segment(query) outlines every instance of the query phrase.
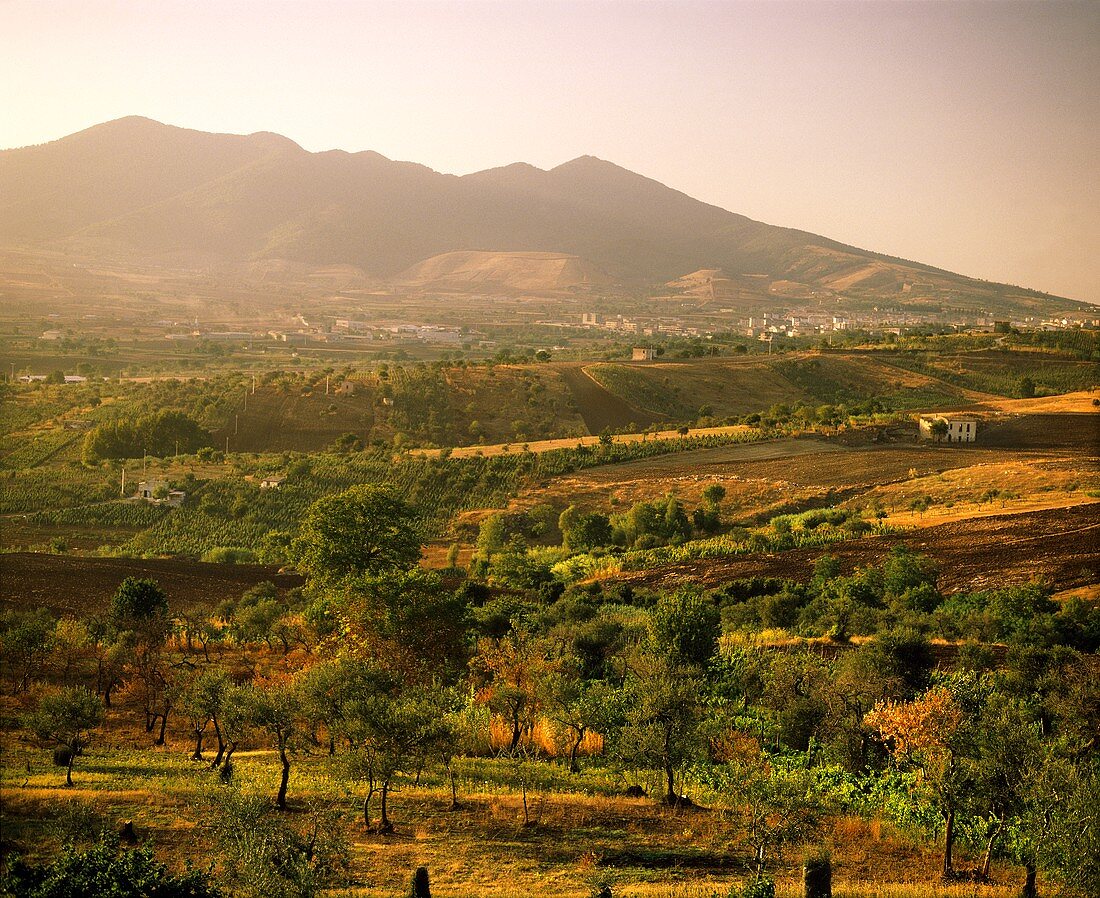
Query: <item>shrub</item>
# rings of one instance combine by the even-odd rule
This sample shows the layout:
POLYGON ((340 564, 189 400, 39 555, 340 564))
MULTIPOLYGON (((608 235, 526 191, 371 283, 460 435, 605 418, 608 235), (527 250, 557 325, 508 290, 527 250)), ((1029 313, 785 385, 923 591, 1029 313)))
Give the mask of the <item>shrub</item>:
POLYGON ((763 876, 759 876, 746 882, 740 891, 736 893, 731 893, 731 898, 736 894, 736 898, 775 898, 775 882, 769 877, 763 876))
POLYGON ((243 547, 223 546, 218 546, 207 551, 201 558, 205 562, 224 564, 247 564, 256 562, 256 554, 251 550, 243 547))
POLYGON ((122 851, 118 849, 117 840, 106 839, 98 845, 85 851, 63 850, 60 856, 47 865, 34 868, 17 859, 10 865, 8 873, 0 883, 0 891, 15 898, 68 898, 79 895, 109 895, 113 898, 220 898, 221 892, 208 873, 192 869, 180 875, 171 874, 165 866, 157 861, 149 849, 144 848, 122 851))

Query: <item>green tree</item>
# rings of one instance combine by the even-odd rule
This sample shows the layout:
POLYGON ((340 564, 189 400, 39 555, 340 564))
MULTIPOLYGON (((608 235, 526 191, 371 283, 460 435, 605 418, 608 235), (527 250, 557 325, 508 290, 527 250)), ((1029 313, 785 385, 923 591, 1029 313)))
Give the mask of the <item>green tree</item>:
POLYGON ((389 794, 395 778, 407 770, 410 764, 421 762, 432 746, 447 734, 437 701, 433 701, 434 686, 409 687, 390 672, 371 665, 360 664, 348 671, 355 685, 345 709, 347 734, 359 750, 358 761, 367 772, 369 787, 363 806, 364 820, 369 825, 370 798, 377 784, 380 797, 380 816, 378 832, 383 834, 393 832, 393 825, 389 813, 389 794))
POLYGON ((234 898, 315 898, 333 884, 349 863, 349 846, 334 812, 321 808, 310 808, 303 814, 275 815, 265 800, 256 796, 245 796, 232 787, 217 791, 212 798, 208 817, 215 843, 219 848, 223 876, 234 898))
POLYGON ((27 718, 27 726, 38 738, 56 744, 60 749, 54 759, 65 761, 66 771, 65 786, 73 786, 72 771, 74 760, 90 744, 92 732, 102 723, 103 707, 99 698, 83 687, 65 687, 57 691, 44 695, 39 702, 37 709, 27 718))
POLYGON ((450 681, 465 667, 467 656, 467 607, 463 593, 448 589, 436 573, 417 569, 363 576, 345 581, 341 590, 332 595, 331 602, 342 628, 344 652, 360 658, 372 658, 385 667, 398 672, 409 682, 429 681, 438 678, 450 681))
POLYGON ((721 484, 713 483, 705 487, 702 493, 702 497, 705 503, 712 508, 716 508, 726 496, 726 490, 721 484))
POLYGON ((57 622, 47 610, 41 608, 33 611, 5 611, 0 614, 0 664, 5 668, 12 682, 14 692, 25 691, 32 679, 42 674, 55 640, 57 622))
POLYGON ((226 695, 232 684, 227 673, 218 668, 208 668, 195 675, 183 688, 179 704, 189 723, 195 739, 195 746, 191 760, 202 760, 202 750, 204 735, 208 726, 213 725, 218 747, 213 766, 219 766, 225 750, 225 744, 221 723, 221 718, 226 695))
POLYGON ((720 613, 714 602, 694 591, 685 589, 662 596, 653 612, 651 622, 652 635, 656 646, 677 664, 703 665, 715 654, 721 627, 720 613))
POLYGON ((322 582, 334 582, 348 577, 407 569, 415 565, 420 556, 421 544, 417 512, 405 502, 380 488, 370 485, 359 485, 339 494, 318 500, 307 512, 298 535, 291 544, 291 553, 294 560, 310 577, 322 582))
POLYGON ((664 780, 666 802, 672 806, 681 802, 677 779, 684 766, 698 758, 705 747, 701 727, 704 716, 703 696, 704 684, 695 669, 676 664, 664 653, 653 647, 636 651, 629 660, 623 688, 623 718, 615 733, 615 748, 620 757, 628 762, 660 772, 664 780))
POLYGON ((570 505, 560 515, 558 524, 563 540, 563 546, 569 551, 580 552, 606 545, 611 542, 612 533, 609 519, 604 515, 597 513, 587 513, 575 505, 570 505))
POLYGON ((111 620, 119 630, 143 630, 150 624, 157 626, 168 618, 169 608, 167 596, 156 580, 127 577, 122 582, 112 599, 111 608, 111 620))
POLYGON ((479 527, 477 542, 477 551, 480 558, 488 560, 496 553, 503 549, 507 538, 507 529, 504 515, 498 512, 489 515, 483 519, 479 527))
POLYGON ((741 821, 753 857, 754 871, 758 879, 764 878, 772 855, 781 854, 784 848, 808 841, 819 833, 823 824, 823 803, 817 795, 813 774, 806 770, 783 770, 768 763, 763 755, 758 754, 714 769, 710 774, 718 791, 724 793, 741 821))
POLYGON ((301 714, 301 694, 296 682, 286 677, 276 677, 256 684, 248 691, 244 711, 247 725, 259 730, 269 737, 278 755, 281 766, 281 775, 275 803, 280 810, 286 810, 287 804, 286 799, 291 769, 290 755, 294 748, 301 714))

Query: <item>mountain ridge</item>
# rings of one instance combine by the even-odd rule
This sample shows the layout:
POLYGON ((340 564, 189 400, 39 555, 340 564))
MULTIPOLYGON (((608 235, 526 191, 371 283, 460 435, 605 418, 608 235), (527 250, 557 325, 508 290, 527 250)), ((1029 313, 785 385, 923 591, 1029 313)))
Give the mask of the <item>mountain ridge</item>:
POLYGON ((921 300, 959 308, 1002 305, 1016 310, 1042 306, 1076 307, 1088 305, 1027 289, 973 279, 925 264, 856 247, 802 230, 766 224, 702 201, 601 158, 585 154, 546 170, 521 162, 459 176, 441 173, 419 163, 393 160, 371 150, 309 152, 290 139, 264 130, 247 135, 218 134, 166 125, 137 115, 90 127, 49 143, 0 151, 0 244, 196 266, 245 265, 273 257, 308 265, 351 264, 379 280, 393 279, 420 263, 450 252, 551 253, 578 258, 577 270, 605 272, 611 281, 649 290, 701 269, 721 269, 732 277, 766 274, 780 301, 832 296, 909 303, 921 300))

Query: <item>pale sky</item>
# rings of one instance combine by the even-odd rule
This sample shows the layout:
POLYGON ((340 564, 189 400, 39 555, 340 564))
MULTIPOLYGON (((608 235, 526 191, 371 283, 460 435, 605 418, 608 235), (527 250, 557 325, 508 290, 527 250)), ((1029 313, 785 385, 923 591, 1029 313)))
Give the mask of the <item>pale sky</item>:
POLYGON ((585 153, 605 158, 734 212, 968 274, 1100 303, 1100 3, 941 3, 467 2, 319 2, 0 0, 0 148, 43 142, 113 118, 134 114, 205 131, 282 133, 309 149, 367 149, 459 174, 517 161, 550 167, 585 153))

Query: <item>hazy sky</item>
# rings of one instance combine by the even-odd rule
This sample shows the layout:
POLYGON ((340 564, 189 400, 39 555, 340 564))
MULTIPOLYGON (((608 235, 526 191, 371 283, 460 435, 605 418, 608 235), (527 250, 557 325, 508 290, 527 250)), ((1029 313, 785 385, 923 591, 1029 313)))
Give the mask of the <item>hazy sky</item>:
POLYGON ((278 131, 310 149, 369 149, 457 174, 522 160, 547 168, 586 153, 606 158, 710 202, 770 223, 802 228, 854 244, 978 276, 1100 302, 1100 3, 962 3, 446 2, 111 2, 106 0, 0 0, 0 147, 42 142, 131 113, 205 131, 278 131))

